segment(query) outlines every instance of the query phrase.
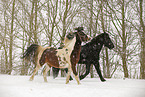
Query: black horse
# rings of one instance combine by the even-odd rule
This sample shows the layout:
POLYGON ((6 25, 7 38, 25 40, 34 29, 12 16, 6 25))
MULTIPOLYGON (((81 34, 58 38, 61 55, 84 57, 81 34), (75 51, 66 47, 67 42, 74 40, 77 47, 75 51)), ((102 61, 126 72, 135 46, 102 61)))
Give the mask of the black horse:
MULTIPOLYGON (((111 40, 109 36, 106 32, 105 32, 101 34, 92 39, 92 40, 83 46, 82 47, 80 55, 80 59, 78 63, 81 64, 86 64, 86 71, 84 75, 81 75, 79 76, 80 80, 84 79, 90 72, 90 67, 92 63, 95 67, 95 69, 96 69, 101 81, 103 82, 106 81, 102 75, 100 68, 99 59, 100 59, 99 55, 101 50, 103 46, 104 44, 104 46, 110 48, 108 49, 113 49, 114 47, 114 45, 111 40)), ((58 73, 59 69, 55 68, 53 68, 53 74, 54 78, 58 76, 58 73)), ((67 72, 67 69, 64 70, 67 72)), ((71 77, 70 79, 72 79, 71 77)))

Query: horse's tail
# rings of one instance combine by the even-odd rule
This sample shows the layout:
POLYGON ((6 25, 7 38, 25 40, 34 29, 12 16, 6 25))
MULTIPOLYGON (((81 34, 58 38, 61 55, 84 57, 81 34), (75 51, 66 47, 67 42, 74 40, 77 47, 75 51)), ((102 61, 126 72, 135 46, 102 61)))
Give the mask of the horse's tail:
POLYGON ((32 46, 31 44, 23 54, 21 57, 21 59, 23 59, 28 62, 32 61, 34 64, 36 60, 35 60, 39 52, 38 49, 40 46, 36 44, 32 44, 32 46))

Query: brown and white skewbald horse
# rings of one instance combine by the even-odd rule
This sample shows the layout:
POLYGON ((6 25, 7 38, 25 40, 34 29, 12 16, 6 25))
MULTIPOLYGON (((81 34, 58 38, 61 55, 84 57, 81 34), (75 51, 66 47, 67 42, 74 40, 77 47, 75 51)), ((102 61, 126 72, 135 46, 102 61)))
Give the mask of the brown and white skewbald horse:
POLYGON ((36 66, 31 77, 30 76, 30 81, 32 81, 33 80, 35 75, 40 68, 46 63, 47 63, 43 72, 44 81, 47 82, 47 78, 46 77, 47 73, 50 69, 51 67, 60 68, 68 68, 68 72, 66 80, 66 84, 69 83, 69 79, 71 74, 71 71, 73 71, 73 74, 78 84, 80 84, 78 76, 76 70, 76 64, 78 63, 80 54, 81 46, 82 41, 86 41, 90 39, 83 31, 83 27, 79 27, 74 29, 78 32, 70 33, 65 37, 64 43, 64 47, 62 49, 58 49, 51 47, 45 47, 45 48, 39 45, 35 44, 30 45, 24 53, 22 57, 21 58, 25 60, 27 62, 32 61, 35 66, 36 66))

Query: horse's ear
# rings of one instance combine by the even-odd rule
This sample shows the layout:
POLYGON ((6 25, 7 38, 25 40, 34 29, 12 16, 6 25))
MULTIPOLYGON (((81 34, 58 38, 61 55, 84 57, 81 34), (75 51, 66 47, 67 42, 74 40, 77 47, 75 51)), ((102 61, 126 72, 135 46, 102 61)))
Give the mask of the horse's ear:
POLYGON ((78 27, 79 30, 84 30, 84 28, 82 27, 78 27))
POLYGON ((78 28, 74 28, 74 30, 78 30, 78 28))
POLYGON ((80 31, 85 29, 82 27, 76 27, 78 28, 73 28, 78 31, 80 31))

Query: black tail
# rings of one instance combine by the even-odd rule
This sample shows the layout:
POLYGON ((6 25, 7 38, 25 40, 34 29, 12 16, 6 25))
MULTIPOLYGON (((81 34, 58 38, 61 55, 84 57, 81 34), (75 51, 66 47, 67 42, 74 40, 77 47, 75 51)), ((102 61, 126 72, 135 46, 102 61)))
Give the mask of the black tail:
POLYGON ((24 59, 28 61, 31 61, 35 62, 35 60, 34 59, 37 54, 37 50, 39 46, 40 45, 35 44, 31 44, 33 45, 30 45, 21 57, 21 59, 24 59))

